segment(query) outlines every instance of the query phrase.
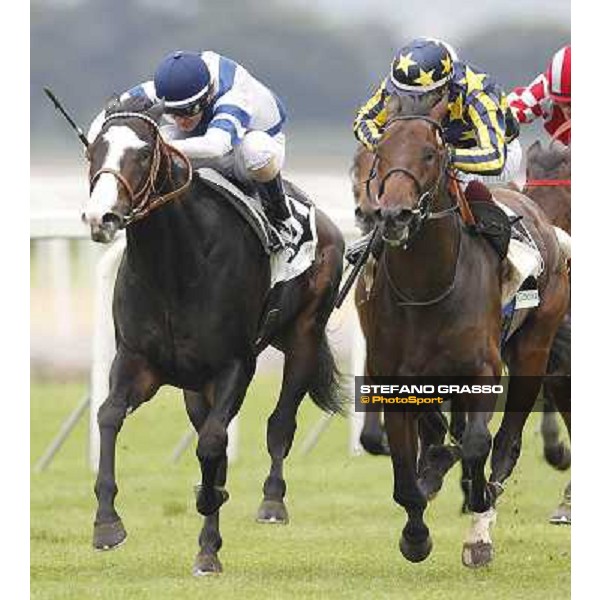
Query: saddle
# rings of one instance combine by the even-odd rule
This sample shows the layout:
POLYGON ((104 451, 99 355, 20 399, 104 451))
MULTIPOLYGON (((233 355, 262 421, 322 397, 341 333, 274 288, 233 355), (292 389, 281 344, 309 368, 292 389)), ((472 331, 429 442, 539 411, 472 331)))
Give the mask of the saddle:
POLYGON ((211 168, 200 168, 194 172, 204 183, 213 189, 227 202, 231 205, 257 236, 265 253, 270 258, 271 272, 271 287, 280 282, 289 280, 303 273, 314 262, 317 244, 315 206, 298 187, 284 180, 285 189, 291 212, 290 224, 294 235, 283 248, 275 252, 271 252, 270 238, 272 226, 265 214, 262 203, 252 189, 242 187, 211 168))

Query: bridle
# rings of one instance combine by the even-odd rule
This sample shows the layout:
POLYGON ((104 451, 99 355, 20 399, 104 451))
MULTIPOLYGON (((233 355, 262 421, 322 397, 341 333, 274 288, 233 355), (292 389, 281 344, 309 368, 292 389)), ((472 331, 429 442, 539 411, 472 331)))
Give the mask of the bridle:
POLYGON ((418 200, 414 208, 408 210, 417 221, 415 228, 417 230, 428 220, 442 219, 458 211, 458 204, 454 204, 449 208, 433 212, 431 206, 438 195, 441 184, 445 176, 449 175, 448 171, 449 157, 447 146, 443 140, 443 129, 439 122, 427 116, 421 115, 400 115, 394 117, 387 122, 385 128, 389 128, 392 124, 398 121, 419 120, 427 122, 435 129, 438 146, 445 150, 443 163, 436 181, 428 189, 424 190, 416 175, 409 169, 401 166, 391 168, 385 173, 380 182, 376 197, 372 199, 371 188, 371 181, 376 177, 377 165, 380 159, 379 155, 375 152, 368 179, 366 181, 367 195, 372 205, 377 206, 384 191, 386 182, 393 176, 399 174, 407 176, 412 182, 417 190, 418 200))
MULTIPOLYGON (((400 115, 393 118, 386 124, 386 128, 398 121, 405 120, 421 120, 427 122, 434 128, 438 142, 438 149, 444 149, 444 157, 438 177, 428 189, 424 190, 414 173, 405 167, 393 167, 385 173, 380 182, 376 200, 377 204, 384 191, 386 181, 395 174, 402 174, 407 176, 414 184, 418 194, 418 200, 414 208, 409 210, 413 217, 417 219, 416 231, 420 230, 425 221, 445 218, 456 214, 459 209, 459 204, 455 201, 451 207, 433 212, 432 205, 439 194, 441 185, 445 177, 453 177, 449 170, 449 155, 447 146, 443 140, 443 129, 439 122, 427 116, 415 115, 400 115)), ((451 294, 455 287, 461 247, 462 236, 458 220, 455 224, 457 234, 454 252, 454 265, 452 279, 442 292, 430 298, 424 299, 411 298, 396 285, 390 272, 387 257, 387 252, 382 252, 382 271, 398 306, 428 307, 439 303, 451 294)), ((375 154, 369 177, 367 181, 367 193, 371 201, 369 183, 376 175, 376 169, 379 156, 375 154)), ((404 244, 404 248, 408 247, 409 240, 404 244)), ((392 242, 384 238, 382 233, 382 240, 392 242)))
POLYGON ((124 216, 122 226, 124 227, 147 216, 152 211, 175 198, 188 188, 192 180, 193 172, 190 161, 181 151, 167 143, 161 135, 159 126, 156 121, 146 114, 135 112, 122 112, 111 113, 105 119, 102 125, 102 129, 111 121, 118 119, 138 118, 151 126, 156 135, 152 156, 152 160, 148 175, 141 187, 136 191, 125 177, 118 171, 112 168, 104 167, 95 172, 90 178, 90 195, 98 179, 102 174, 107 173, 113 175, 126 191, 131 208, 130 213, 124 216), (169 179, 172 183, 172 158, 173 154, 182 160, 186 166, 187 174, 186 180, 180 187, 165 194, 160 194, 161 185, 157 186, 158 176, 163 157, 167 158, 169 164, 167 171, 169 179))

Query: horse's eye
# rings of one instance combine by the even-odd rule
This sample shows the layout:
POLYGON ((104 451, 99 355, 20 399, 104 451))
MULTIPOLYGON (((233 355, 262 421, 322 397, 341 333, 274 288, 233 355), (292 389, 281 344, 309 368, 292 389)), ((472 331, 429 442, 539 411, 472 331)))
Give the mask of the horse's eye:
POLYGON ((151 153, 149 149, 141 149, 138 155, 140 160, 146 162, 151 159, 151 153))
POLYGON ((425 162, 430 163, 435 159, 435 152, 432 150, 425 150, 424 155, 423 153, 423 158, 425 162))

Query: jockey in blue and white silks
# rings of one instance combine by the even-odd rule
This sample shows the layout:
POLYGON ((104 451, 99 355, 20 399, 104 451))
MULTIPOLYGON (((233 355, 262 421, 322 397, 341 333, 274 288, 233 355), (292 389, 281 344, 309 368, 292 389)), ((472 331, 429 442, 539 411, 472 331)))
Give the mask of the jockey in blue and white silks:
MULTIPOLYGON (((176 51, 166 56, 157 67, 153 80, 135 86, 120 96, 121 101, 137 96, 156 102, 164 100, 165 122, 161 127, 161 132, 168 141, 191 160, 194 168, 210 167, 243 183, 255 182, 269 217, 284 229, 290 214, 284 193, 280 172, 285 158, 285 136, 282 129, 286 119, 285 107, 277 96, 243 67, 232 60, 211 51, 198 52, 176 51)), ((88 136, 91 143, 98 134, 104 120, 104 110, 93 121, 88 136)))

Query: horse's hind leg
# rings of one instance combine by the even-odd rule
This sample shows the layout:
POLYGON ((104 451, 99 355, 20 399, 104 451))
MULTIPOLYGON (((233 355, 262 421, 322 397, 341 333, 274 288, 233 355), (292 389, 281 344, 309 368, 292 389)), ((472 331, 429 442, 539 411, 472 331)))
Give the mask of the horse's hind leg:
MULTIPOLYGON (((194 576, 213 574, 222 572, 222 566, 218 557, 218 552, 223 544, 219 529, 219 510, 212 514, 204 517, 203 527, 199 536, 200 550, 197 555, 194 563, 192 572, 194 576)), ((200 432, 208 415, 210 408, 205 394, 184 389, 184 397, 187 414, 196 432, 200 432)), ((219 466, 215 482, 216 486, 224 489, 226 481, 227 462, 226 457, 219 466)), ((195 495, 199 492, 200 486, 196 486, 195 495)))
POLYGON ((491 464, 492 468, 491 479, 497 490, 502 490, 502 484, 510 475, 520 455, 523 428, 540 391, 544 376, 547 370, 552 347, 564 317, 569 307, 569 285, 566 271, 552 271, 548 265, 552 278, 544 291, 542 304, 530 314, 523 325, 508 342, 506 353, 508 368, 510 376, 506 405, 502 421, 494 439, 491 464))
POLYGON ((99 468, 94 490, 98 501, 98 505, 94 524, 93 547, 99 550, 109 550, 123 543, 126 537, 126 532, 119 516, 114 507, 114 500, 118 490, 115 480, 115 451, 116 439, 128 411, 135 409, 142 403, 150 399, 158 389, 160 382, 143 358, 131 354, 119 349, 111 367, 109 395, 100 408, 97 416, 100 433, 100 455, 99 468))
POLYGON ((423 515, 428 501, 421 491, 417 483, 418 429, 417 412, 384 411, 385 423, 390 448, 394 479, 394 487, 393 498, 399 505, 403 506, 407 514, 408 520, 402 532, 399 545, 402 555, 411 562, 421 562, 428 557, 432 549, 432 541, 427 527, 424 522, 423 515))
MULTIPOLYGON (((567 428, 569 436, 571 435, 571 400, 570 377, 566 376, 556 376, 551 378, 551 384, 548 386, 549 394, 560 413, 567 428)), ((563 493, 563 497, 559 505, 553 512, 549 520, 551 524, 565 524, 570 525, 571 521, 571 482, 569 482, 566 487, 563 493)))
POLYGON ((552 400, 550 398, 549 385, 546 381, 543 386, 544 399, 543 410, 541 425, 541 431, 543 442, 544 457, 551 466, 558 470, 565 470, 570 467, 571 459, 570 451, 567 445, 560 439, 560 430, 557 418, 557 411, 552 400))
POLYGON ((300 403, 307 392, 319 408, 332 413, 342 411, 342 403, 339 385, 339 374, 326 336, 325 327, 333 308, 342 272, 343 241, 329 227, 319 228, 320 248, 310 276, 306 303, 290 325, 280 336, 279 345, 285 355, 282 386, 275 409, 268 419, 267 434, 267 445, 271 460, 271 468, 263 486, 263 500, 258 510, 257 522, 286 524, 289 519, 284 500, 286 485, 283 475, 283 463, 291 448, 296 428, 296 416, 300 403))
POLYGON ((307 392, 318 366, 318 351, 321 334, 314 330, 303 331, 302 325, 296 324, 292 335, 285 345, 285 357, 282 387, 276 407, 268 419, 267 434, 267 445, 271 460, 271 468, 263 486, 264 497, 257 514, 257 521, 261 523, 287 524, 289 519, 284 500, 286 485, 283 474, 283 463, 291 448, 296 428, 296 416, 300 403, 307 392))

